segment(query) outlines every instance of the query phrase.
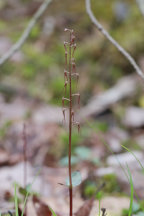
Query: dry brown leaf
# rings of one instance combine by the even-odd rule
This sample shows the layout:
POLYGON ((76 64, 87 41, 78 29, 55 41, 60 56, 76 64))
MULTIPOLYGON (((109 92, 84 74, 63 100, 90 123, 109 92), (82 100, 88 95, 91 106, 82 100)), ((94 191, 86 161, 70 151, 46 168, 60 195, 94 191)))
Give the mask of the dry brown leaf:
POLYGON ((41 215, 44 216, 52 216, 52 212, 50 210, 48 206, 35 196, 33 196, 33 202, 36 212, 37 216, 41 215))
POLYGON ((9 156, 7 152, 1 149, 0 150, 0 166, 3 166, 8 164, 9 160, 9 156))
POLYGON ((78 210, 75 214, 75 216, 89 216, 92 208, 93 207, 94 197, 92 197, 92 198, 86 201, 85 202, 78 210))

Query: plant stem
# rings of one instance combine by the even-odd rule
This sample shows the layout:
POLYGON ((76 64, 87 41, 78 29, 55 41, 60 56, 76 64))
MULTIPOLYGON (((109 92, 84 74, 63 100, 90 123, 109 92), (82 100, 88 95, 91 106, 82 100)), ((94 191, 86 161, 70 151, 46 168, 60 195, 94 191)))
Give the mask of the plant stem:
POLYGON ((69 100, 70 98, 69 105, 69 156, 68 154, 69 159, 69 163, 68 167, 69 171, 69 183, 70 181, 69 190, 69 198, 70 204, 69 215, 72 216, 73 214, 73 192, 72 183, 71 168, 71 143, 72 127, 72 93, 71 78, 71 32, 70 34, 70 38, 69 53, 69 100))
POLYGON ((72 175, 72 171, 71 173, 72 168, 71 163, 72 145, 72 128, 73 124, 76 124, 78 127, 78 131, 79 129, 79 122, 75 122, 74 119, 74 113, 72 99, 73 96, 78 96, 78 105, 79 103, 80 94, 78 93, 72 94, 72 76, 74 76, 77 80, 78 76, 78 73, 76 73, 75 63, 74 54, 76 47, 75 38, 73 30, 65 28, 64 32, 68 32, 70 33, 69 42, 65 41, 64 43, 65 53, 65 65, 64 74, 65 86, 64 84, 65 90, 65 95, 66 93, 66 87, 68 83, 69 89, 69 97, 64 97, 62 98, 63 110, 63 115, 65 120, 65 110, 64 101, 69 101, 69 109, 68 107, 69 113, 69 141, 68 160, 68 165, 69 183, 69 216, 72 216, 73 214, 73 194, 72 175), (67 61, 68 60, 70 61, 67 61))

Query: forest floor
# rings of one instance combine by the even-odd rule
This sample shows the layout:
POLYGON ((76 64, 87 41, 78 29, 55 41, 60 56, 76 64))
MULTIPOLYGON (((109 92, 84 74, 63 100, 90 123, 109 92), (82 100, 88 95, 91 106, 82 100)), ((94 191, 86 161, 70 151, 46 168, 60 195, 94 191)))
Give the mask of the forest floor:
MULTIPOLYGON (((77 66, 77 70, 80 74, 78 88, 81 95, 81 102, 80 109, 76 109, 76 118, 81 123, 80 134, 74 126, 72 136, 72 169, 80 171, 82 180, 81 184, 74 188, 73 198, 74 202, 74 211, 76 216, 99 215, 99 200, 101 208, 106 208, 107 215, 116 216, 127 216, 130 204, 131 188, 129 177, 131 172, 135 192, 133 206, 133 215, 144 215, 144 177, 143 173, 144 155, 144 104, 143 81, 136 75, 127 61, 98 33, 86 14, 83 0, 75 1, 72 6, 68 0, 63 0, 62 3, 52 4, 34 27, 28 39, 20 50, 0 68, 0 187, 0 210, 2 214, 14 208, 14 182, 17 186, 19 207, 23 205, 25 196, 30 184, 32 187, 27 204, 27 216, 38 216, 46 209, 42 216, 48 216, 47 209, 42 205, 47 204, 60 216, 68 215, 69 209, 69 197, 68 188, 65 184, 68 173, 68 136, 67 119, 64 123, 62 108, 62 101, 64 86, 63 72, 64 68, 64 52, 63 41, 68 38, 63 31, 65 27, 73 28, 76 33, 77 48, 75 57, 77 66), (33 193, 38 195, 40 210, 38 210, 32 197, 33 193), (92 212, 83 214, 80 207, 84 205, 92 212), (92 207, 88 202, 94 195, 95 199, 92 207)), ((103 1, 97 1, 93 6, 93 10, 103 24, 116 39, 135 57, 141 68, 144 72, 144 28, 143 21, 138 7, 127 0, 122 6, 125 14, 120 14, 118 9, 121 5, 114 3, 119 1, 112 0, 103 7, 103 1), (138 28, 134 28, 135 22, 138 28)), ((0 2, 0 52, 1 56, 17 41, 31 18, 39 7, 42 1, 32 1, 7 0, 0 2)), ((76 82, 73 87, 76 89, 76 82)))

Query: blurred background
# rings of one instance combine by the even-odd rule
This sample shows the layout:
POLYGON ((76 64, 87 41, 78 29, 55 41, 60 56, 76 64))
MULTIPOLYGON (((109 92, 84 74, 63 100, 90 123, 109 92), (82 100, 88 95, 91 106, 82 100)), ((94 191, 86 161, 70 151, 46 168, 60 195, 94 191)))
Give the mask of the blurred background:
MULTIPOLYGON (((144 177, 140 166, 130 151, 132 151, 139 161, 143 162, 144 140, 144 102, 143 81, 136 73, 131 65, 117 50, 96 28, 91 22, 86 12, 84 0, 62 0, 52 2, 34 27, 21 49, 17 52, 6 62, 0 66, 0 177, 1 181, 0 190, 0 209, 10 209, 13 205, 12 199, 13 182, 16 181, 20 188, 24 183, 24 141, 23 134, 27 139, 27 184, 30 183, 40 168, 40 173, 37 178, 33 190, 45 197, 45 201, 56 210, 63 204, 62 212, 67 214, 68 202, 68 193, 65 187, 58 185, 58 183, 64 183, 67 175, 68 130, 63 121, 62 108, 62 98, 64 94, 64 66, 65 62, 63 42, 68 39, 68 34, 64 32, 65 28, 73 29, 75 33, 77 46, 75 56, 77 71, 80 75, 78 85, 74 81, 74 90, 80 92, 81 96, 80 110, 76 108, 77 118, 81 123, 80 135, 74 126, 72 138, 72 157, 73 169, 81 170, 82 184, 75 192, 76 201, 75 212, 84 201, 94 195, 102 183, 106 184, 95 197, 103 200, 102 204, 111 214, 126 215, 129 204, 130 185, 123 171, 120 167, 120 162, 125 169, 127 163, 133 175, 135 189, 139 198, 143 200, 144 196, 144 177), (24 133, 23 129, 23 123, 27 125, 24 133)), ((136 0, 102 0, 98 1, 92 0, 92 10, 96 17, 108 32, 132 55, 144 72, 144 17, 136 0)), ((39 0, 0 0, 0 56, 8 51, 13 44, 17 42, 30 20, 43 2, 39 0)), ((142 210, 142 203, 135 200, 137 207, 134 213, 138 215, 142 210)))

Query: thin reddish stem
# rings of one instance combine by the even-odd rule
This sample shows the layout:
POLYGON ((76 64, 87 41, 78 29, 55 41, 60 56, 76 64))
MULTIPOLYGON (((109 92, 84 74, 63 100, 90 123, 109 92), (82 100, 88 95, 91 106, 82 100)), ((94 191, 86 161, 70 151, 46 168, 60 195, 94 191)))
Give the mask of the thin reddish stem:
POLYGON ((69 158, 69 163, 68 167, 69 171, 69 183, 70 181, 69 189, 69 193, 70 207, 69 212, 70 210, 70 216, 74 215, 73 214, 73 192, 72 183, 71 168, 71 143, 72 127, 72 90, 71 75, 71 63, 72 65, 71 58, 71 47, 72 35, 70 31, 70 38, 69 53, 69 97, 70 101, 69 104, 69 156, 68 154, 69 158))
POLYGON ((72 140, 71 142, 72 136, 72 128, 73 124, 79 125, 78 126, 78 132, 80 128, 79 122, 75 122, 74 119, 74 113, 72 99, 73 96, 77 96, 78 98, 78 103, 79 105, 80 95, 79 93, 72 94, 72 79, 73 77, 77 79, 78 80, 79 75, 80 74, 76 73, 76 66, 74 56, 75 48, 76 50, 75 37, 72 29, 65 29, 65 32, 69 32, 70 34, 70 38, 69 42, 64 42, 65 56, 65 65, 64 74, 65 86, 64 84, 65 90, 65 96, 66 94, 66 87, 69 86, 69 97, 63 97, 62 100, 63 110, 64 120, 65 118, 65 109, 64 105, 65 101, 68 101, 69 103, 69 141, 68 160, 68 165, 69 183, 69 199, 70 203, 69 208, 69 216, 72 216, 73 214, 73 194, 72 175, 71 157, 72 151, 72 140))

